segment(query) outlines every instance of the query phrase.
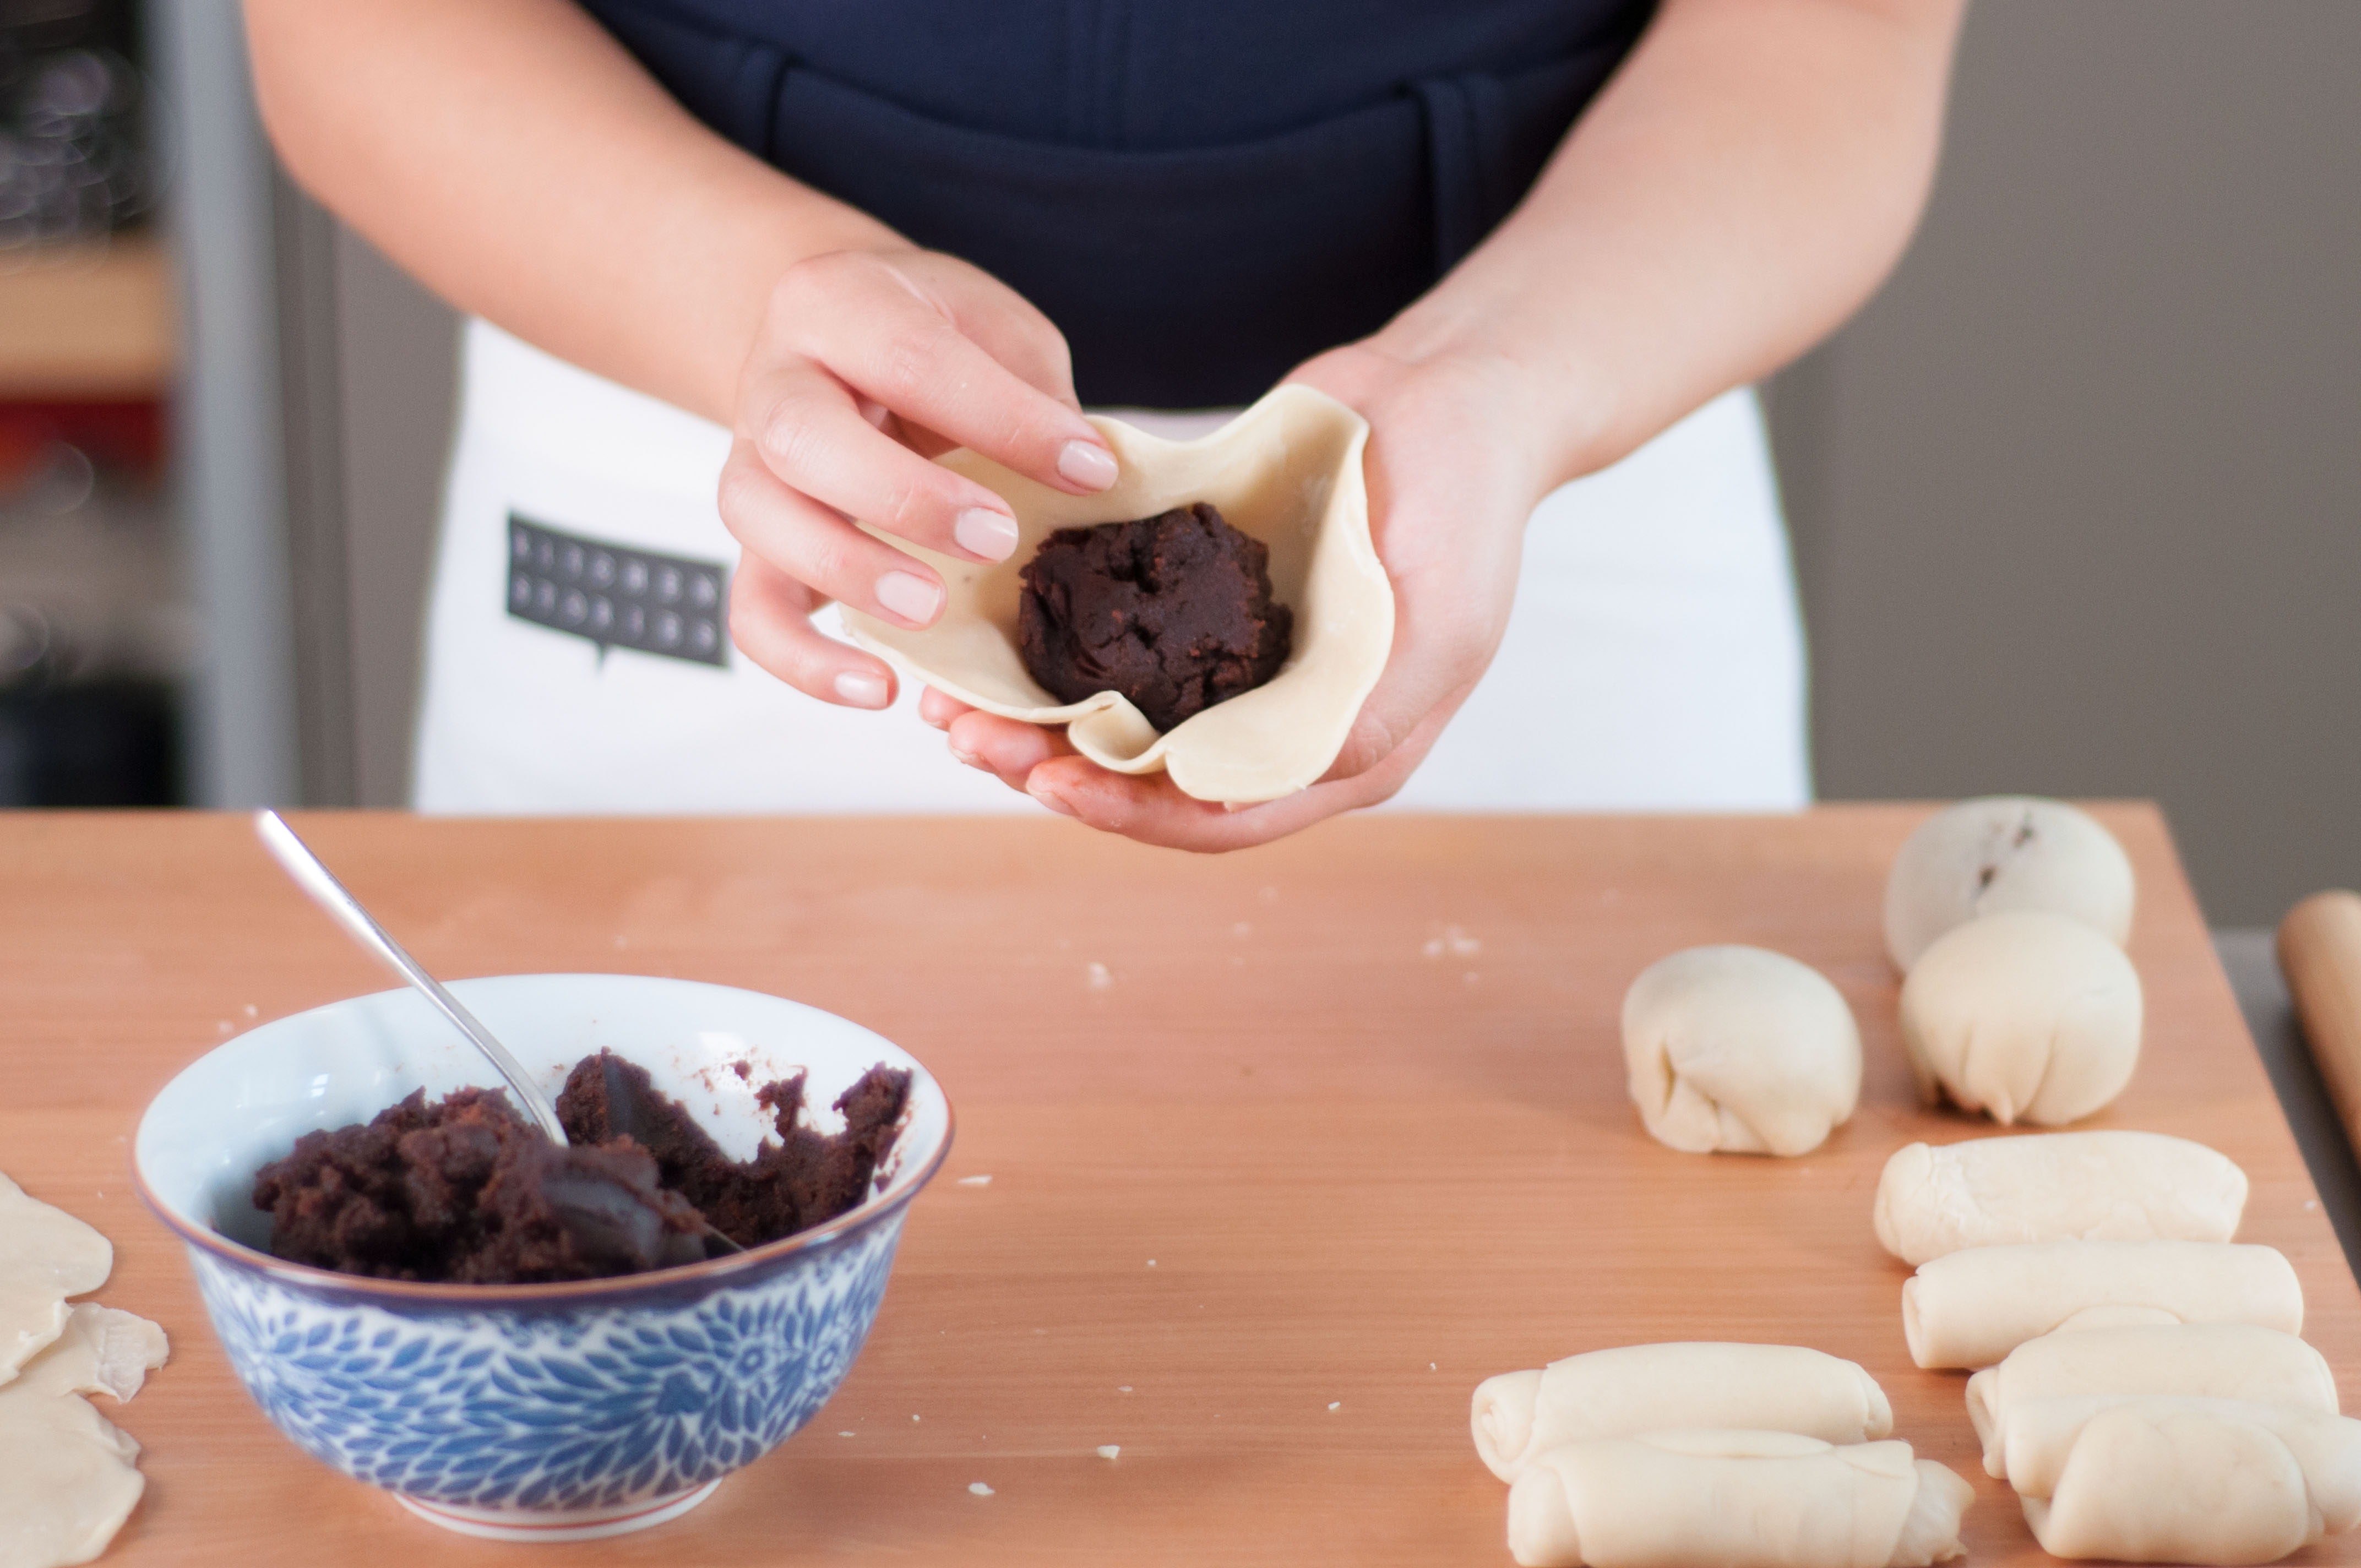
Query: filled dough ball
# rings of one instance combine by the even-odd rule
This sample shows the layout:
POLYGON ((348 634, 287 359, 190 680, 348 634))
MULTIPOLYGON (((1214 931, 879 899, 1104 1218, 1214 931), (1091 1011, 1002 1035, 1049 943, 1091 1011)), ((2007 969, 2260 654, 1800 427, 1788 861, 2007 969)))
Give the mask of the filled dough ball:
POLYGON ((2025 1515, 2042 1548, 2056 1557, 2205 1564, 2266 1563, 2361 1520, 2361 1422, 2303 1408, 2162 1397, 2121 1401, 2059 1400, 2030 1413, 2010 1455, 2010 1479, 2018 1488, 2025 1515))
POLYGON ((2081 1398, 2124 1398, 2162 1395, 2247 1401, 2336 1413, 2340 1406, 2334 1376, 2323 1355, 2293 1333, 2240 1323, 2172 1323, 2052 1333, 2026 1341, 1996 1365, 1974 1373, 1966 1387, 1967 1410, 1982 1444, 1986 1473, 2002 1479, 2009 1475, 2005 1457, 2020 1411, 2081 1398))
POLYGON ((1955 927, 1992 914, 2026 910, 2048 911, 2082 920, 2119 946, 2129 938, 2135 898, 2135 877, 2128 858, 2111 834, 2088 815, 2062 802, 2026 796, 1992 796, 1960 802, 1928 819, 1906 841, 1892 864, 1886 890, 1884 925, 1888 952, 1896 967, 1906 973, 1933 942, 1955 927))
POLYGON ((1884 1438, 1892 1430, 1892 1409, 1881 1387, 1859 1364, 1800 1346, 1697 1341, 1620 1346, 1567 1357, 1541 1369, 1505 1374, 1484 1380, 1475 1392, 1470 1421, 1478 1454, 1497 1476, 1512 1484, 1541 1453, 1573 1442, 1627 1436, 1666 1428, 1743 1428, 1794 1432, 1844 1445, 1884 1438))
POLYGON ((1899 1008, 1903 1036, 1922 1095, 1930 1104, 1944 1095, 1966 1111, 1982 1110, 2000 1123, 2062 1124, 2090 1115, 2112 1102, 2127 1084, 2136 1063, 2144 1017, 2139 976, 2121 949, 2092 927, 2066 916, 2026 911, 1990 916, 1956 927, 1928 948, 1904 982, 1899 1008))
POLYGON ((1624 999, 1622 1034, 1630 1091, 1652 1136, 1679 1151, 1801 1155, 1817 1146, 1855 1108, 1861 1078, 1861 1053, 1857 1023, 1836 988, 1811 968, 1784 955, 1745 946, 1716 946, 1680 951, 1654 963, 1635 980, 1624 999))
POLYGON ((1938 1463, 1915 1460, 1909 1444, 1894 1440, 1843 1447, 1784 1431, 1677 1430, 1572 1444, 1545 1453, 1513 1485, 1509 1497, 1509 1545, 1517 1563, 1528 1568, 1661 1568, 1672 1563, 1718 1568, 1916 1568, 1960 1556, 1958 1526, 1974 1494, 1967 1483, 1938 1463))
POLYGON ((2284 1255, 2267 1245, 2159 1241, 2063 1241, 1977 1247, 1954 1252, 1921 1266, 1903 1288, 1904 1329, 1913 1360, 1921 1367, 1983 1368, 1996 1365, 2025 1342, 2063 1330, 2175 1323, 2244 1323, 2299 1334, 2304 1308, 2301 1284, 2284 1255))
POLYGON ((2247 1192, 2247 1179, 2236 1164, 2206 1146, 2176 1137, 2126 1129, 1985 1138, 1940 1147, 1915 1142, 1895 1152, 1883 1170, 1874 1203, 1873 1227, 1883 1248, 1913 1266, 1964 1247, 2059 1239, 2229 1241, 2235 1234, 2247 1192))

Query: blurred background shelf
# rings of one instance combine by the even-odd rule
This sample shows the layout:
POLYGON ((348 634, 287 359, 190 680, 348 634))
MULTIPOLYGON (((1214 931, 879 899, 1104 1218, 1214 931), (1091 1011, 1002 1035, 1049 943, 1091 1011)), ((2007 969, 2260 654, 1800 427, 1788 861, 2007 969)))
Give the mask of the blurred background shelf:
POLYGON ((177 353, 171 260, 161 240, 152 234, 139 233, 68 246, 45 246, 0 257, 0 401, 153 401, 163 398, 175 374, 177 353))

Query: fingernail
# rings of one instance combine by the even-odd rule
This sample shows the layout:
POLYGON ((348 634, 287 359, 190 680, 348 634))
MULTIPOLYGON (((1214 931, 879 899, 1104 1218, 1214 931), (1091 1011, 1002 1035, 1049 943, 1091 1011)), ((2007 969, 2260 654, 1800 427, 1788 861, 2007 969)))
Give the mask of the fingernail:
POLYGON ((884 574, 878 580, 874 591, 881 606, 893 614, 916 624, 923 625, 931 620, 940 608, 944 598, 942 589, 934 583, 906 572, 895 571, 884 574))
POLYGON ((834 689, 840 699, 852 706, 868 708, 881 708, 886 706, 888 699, 888 682, 873 674, 859 672, 843 672, 835 677, 834 689))
POLYGON ((1069 441, 1061 447, 1057 465, 1060 475, 1071 483, 1093 491, 1103 490, 1115 482, 1118 472, 1117 465, 1112 454, 1100 445, 1077 439, 1069 441))
POLYGON ((950 753, 956 761, 971 767, 982 767, 980 758, 975 754, 963 751, 954 745, 950 748, 950 753))
POLYGON ((1018 541, 1018 531, 1015 520, 1005 513, 983 508, 970 508, 959 513, 954 523, 953 537, 962 549, 993 561, 1004 560, 1013 554, 1018 541))
POLYGON ((1078 816, 1073 808, 1055 794, 1046 789, 1028 789, 1027 793, 1039 803, 1052 810, 1071 817, 1078 816))

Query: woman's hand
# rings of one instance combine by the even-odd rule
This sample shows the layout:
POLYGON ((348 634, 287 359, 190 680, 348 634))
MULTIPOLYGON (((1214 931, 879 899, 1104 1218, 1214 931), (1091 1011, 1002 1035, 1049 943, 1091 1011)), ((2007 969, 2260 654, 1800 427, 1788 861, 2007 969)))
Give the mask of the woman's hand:
POLYGON ((1371 340, 1321 355, 1290 376, 1356 408, 1372 425, 1365 465, 1374 543, 1395 589, 1396 622, 1390 657, 1331 770, 1319 784, 1281 800, 1233 809, 1185 796, 1162 773, 1137 777, 1104 771, 1073 752, 1063 733, 973 710, 932 689, 922 699, 921 715, 948 732, 953 753, 1051 807, 1096 828, 1155 844, 1213 852, 1283 837, 1327 816, 1385 800, 1400 789, 1489 664, 1512 605, 1525 520, 1546 486, 1542 464, 1518 434, 1533 427, 1521 371, 1502 357, 1442 356, 1414 363, 1371 340))
POLYGON ((1007 558, 1018 540, 1014 516, 995 493, 927 459, 952 446, 968 446, 1033 479, 1078 495, 1113 484, 1117 464, 1076 404, 1066 343, 1049 321, 1015 292, 976 268, 943 254, 903 248, 834 252, 797 262, 777 282, 740 383, 732 450, 719 480, 719 515, 745 550, 731 589, 730 627, 734 642, 756 664, 815 698, 872 709, 893 702, 895 676, 884 660, 823 635, 809 619, 830 599, 914 629, 932 623, 945 604, 945 587, 933 569, 857 528, 851 519, 940 554, 985 563, 1007 558))

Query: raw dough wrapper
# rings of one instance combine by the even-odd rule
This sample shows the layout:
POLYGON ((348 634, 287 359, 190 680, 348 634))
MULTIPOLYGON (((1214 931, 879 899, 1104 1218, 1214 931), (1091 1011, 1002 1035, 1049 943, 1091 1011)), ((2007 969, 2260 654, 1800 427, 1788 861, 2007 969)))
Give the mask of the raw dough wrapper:
POLYGON ((1928 818, 1905 843, 1890 869, 1884 905, 1884 927, 1889 954, 1896 968, 1907 973, 1928 946, 1951 928, 1972 919, 2012 910, 2045 910, 2082 919, 2120 946, 2129 938, 2136 887, 2131 864, 2117 841, 2093 818, 2064 802, 2026 796, 1996 796, 1962 801, 1928 818))
POLYGON ((1572 1444, 1543 1454, 1510 1490, 1509 1545, 1523 1568, 1916 1568, 1960 1556, 1958 1526, 1973 1496, 1970 1485, 1938 1463, 1915 1460, 1908 1443, 1889 1441, 1840 1447, 1789 1432, 1683 1429, 1572 1444))
POLYGON ((147 1370, 163 1365, 168 1348, 159 1327, 128 1313, 85 1302, 74 1308, 60 1336, 26 1367, 21 1376, 0 1391, 0 1568, 55 1568, 89 1562, 103 1552, 140 1497, 145 1481, 134 1464, 139 1444, 104 1419, 81 1394, 104 1392, 122 1401, 137 1392, 147 1370))
POLYGON ((5 1175, 0 1175, 0 1384, 6 1384, 28 1360, 59 1337, 68 1321, 67 1299, 98 1288, 111 1273, 112 1245, 103 1234, 72 1215, 28 1196, 5 1175))
POLYGON ((2282 1255, 2268 1246, 2159 1240, 2152 1241, 2062 1241, 1970 1248, 1927 1262, 1903 1287, 1904 1332, 1914 1360, 1921 1367, 1989 1368, 2026 1341, 2061 1330, 2155 1323, 2248 1323, 2293 1334, 2302 1330, 2302 1294, 2295 1272, 2282 1255))
POLYGON ((1908 974, 1901 992, 1900 1019, 1905 1047, 1923 1098, 1931 1104, 1944 1095, 1966 1111, 1982 1110, 2004 1125, 2022 1120, 2047 1125, 2074 1121, 2102 1109, 2122 1091, 2136 1065, 2143 1018, 2143 995, 2137 973, 2123 952, 2092 927, 2063 915, 2025 911, 1990 916, 1956 927, 1929 948, 1908 974))
POLYGON ((1040 725, 1062 725, 1078 751, 1108 770, 1138 775, 1168 771, 1178 788, 1199 799, 1242 803, 1279 798, 1313 784, 1333 762, 1389 653, 1394 615, 1393 590, 1370 538, 1362 458, 1368 425, 1351 408, 1306 386, 1277 387, 1217 433, 1186 444, 1161 440, 1111 418, 1092 418, 1120 464, 1116 484, 1099 495, 1077 497, 1029 480, 962 447, 938 460, 1008 501, 1020 531, 1016 553, 997 565, 960 560, 879 533, 884 542, 934 566, 947 587, 946 607, 933 626, 911 630, 848 609, 843 619, 853 638, 912 677, 985 711, 1040 725), (1160 736, 1131 703, 1112 690, 1067 705, 1032 680, 1016 646, 1020 571, 1052 531, 1148 517, 1200 501, 1212 503, 1233 526, 1267 544, 1273 598, 1293 610, 1292 654, 1268 683, 1208 708, 1160 736))
POLYGON ((2026 1427, 2011 1442, 2012 1480, 2023 1465, 2025 1516, 2044 1550, 2058 1557, 2210 1564, 2268 1563, 2361 1519, 2361 1422, 2299 1408, 2159 1397, 2091 1407, 2091 1400, 2040 1401, 2025 1412, 2026 1427))
POLYGON ((2235 1232, 2247 1193, 2247 1178, 2233 1160, 2199 1143, 2153 1133, 2108 1130, 1987 1138, 1938 1147, 1915 1142, 1895 1152, 1884 1167, 1874 1202, 1874 1232, 1886 1251, 1915 1266, 1965 1247, 2061 1239, 2230 1241, 2235 1232))
POLYGON ((2004 1455, 2016 1411, 2030 1405, 2081 1397, 2187 1396, 2297 1407, 2334 1415, 2339 1407, 2334 1377, 2323 1355, 2292 1333, 2245 1324, 2209 1323, 2150 1325, 2072 1332, 2033 1338, 2017 1346, 1996 1365, 1973 1374, 1966 1387, 1967 1411, 1983 1447, 1984 1468, 1997 1479, 2005 1475, 2004 1455))
POLYGON ((1629 1090, 1651 1135, 1673 1148, 1694 1153, 1720 1151, 1792 1156, 1810 1152, 1855 1110, 1861 1076, 1861 1051, 1856 1022, 1836 987, 1808 966, 1778 953, 1743 946, 1714 946, 1675 952, 1645 970, 1628 990, 1621 1014, 1629 1090))
POLYGON ((1699 1341, 1634 1345, 1585 1353, 1543 1367, 1487 1378, 1476 1390, 1470 1417, 1475 1444, 1485 1464, 1502 1480, 1514 1483, 1540 1454, 1571 1443, 1672 1428, 1745 1428, 1793 1432, 1843 1445, 1884 1438, 1892 1430, 1892 1409, 1878 1383, 1855 1363, 1804 1347, 1699 1341))

